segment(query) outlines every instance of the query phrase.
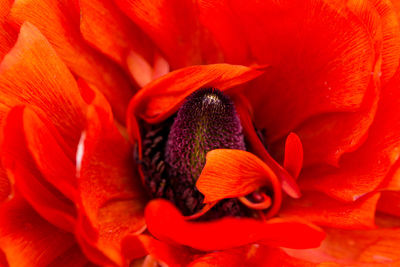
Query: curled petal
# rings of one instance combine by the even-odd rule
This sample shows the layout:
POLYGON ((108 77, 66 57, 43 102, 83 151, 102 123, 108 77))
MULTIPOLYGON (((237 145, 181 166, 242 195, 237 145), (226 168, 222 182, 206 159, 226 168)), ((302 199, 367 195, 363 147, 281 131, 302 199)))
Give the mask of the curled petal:
POLYGON ((219 220, 206 222, 188 222, 172 204, 165 200, 153 200, 146 207, 145 214, 148 230, 157 238, 164 241, 185 245, 203 251, 218 250, 231 248, 258 242, 273 246, 279 246, 295 248, 303 248, 319 246, 324 237, 323 231, 312 225, 298 221, 288 220, 277 218, 264 222, 258 221, 254 219, 227 217, 219 220))
POLYGON ((197 181, 196 186, 201 193, 205 196, 204 201, 206 203, 214 202, 223 199, 228 198, 243 197, 263 187, 267 187, 272 193, 273 199, 270 214, 276 213, 280 206, 281 200, 281 193, 280 184, 276 175, 267 165, 254 155, 246 151, 226 149, 216 149, 207 153, 206 159, 206 163, 197 181))

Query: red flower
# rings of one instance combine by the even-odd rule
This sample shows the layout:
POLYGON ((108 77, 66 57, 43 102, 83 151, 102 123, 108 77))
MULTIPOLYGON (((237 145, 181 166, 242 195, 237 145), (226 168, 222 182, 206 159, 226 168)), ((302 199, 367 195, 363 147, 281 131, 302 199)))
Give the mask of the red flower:
POLYGON ((91 0, 71 1, 39 0, 17 1, 2 0, 0 7, 0 137, 1 149, 0 184, 0 263, 7 266, 84 265, 91 263, 109 266, 134 264, 159 262, 171 265, 259 266, 264 265, 300 266, 334 261, 342 264, 395 264, 399 262, 398 249, 399 183, 397 175, 400 140, 399 132, 400 30, 396 10, 398 4, 387 0, 343 1, 181 1, 91 0), (146 176, 143 165, 136 164, 133 155, 135 150, 142 161, 145 129, 163 123, 176 113, 190 94, 205 86, 217 88, 232 100, 241 123, 247 150, 217 149, 210 151, 194 188, 203 194, 205 206, 186 216, 167 200, 149 200, 146 176), (226 199, 233 199, 250 210, 251 216, 225 217, 207 221, 195 220, 226 199))

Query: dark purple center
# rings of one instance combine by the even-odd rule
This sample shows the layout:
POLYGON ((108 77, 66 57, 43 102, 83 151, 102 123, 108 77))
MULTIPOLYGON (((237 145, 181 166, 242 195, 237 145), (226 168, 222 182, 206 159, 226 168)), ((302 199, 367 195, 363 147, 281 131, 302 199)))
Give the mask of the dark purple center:
POLYGON ((230 99, 220 91, 216 89, 211 88, 198 90, 189 96, 179 110, 169 133, 166 149, 165 159, 171 168, 169 170, 169 175, 178 179, 183 179, 195 183, 199 176, 205 164, 206 158, 206 153, 214 149, 224 148, 245 150, 245 146, 241 123, 236 113, 234 105, 230 99))
MULTIPOLYGON (((220 148, 236 149, 245 150, 245 145, 242 127, 233 103, 230 98, 217 89, 213 88, 199 89, 188 97, 178 111, 173 121, 169 120, 158 126, 151 126, 143 140, 143 158, 142 167, 150 193, 155 197, 162 197, 171 200, 186 215, 190 215, 200 210, 203 206, 202 202, 204 197, 196 188, 195 184, 205 164, 207 152, 220 148)), ((208 217, 220 217, 226 215, 238 216, 243 214, 243 209, 239 201, 232 199, 223 201, 213 208, 214 212, 209 212, 208 217)))

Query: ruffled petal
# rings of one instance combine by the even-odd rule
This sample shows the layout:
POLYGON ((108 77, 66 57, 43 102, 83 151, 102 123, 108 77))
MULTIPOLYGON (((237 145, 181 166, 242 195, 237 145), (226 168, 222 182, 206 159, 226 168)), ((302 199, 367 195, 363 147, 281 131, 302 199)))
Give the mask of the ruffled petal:
POLYGON ((309 259, 313 261, 327 261, 339 263, 340 266, 398 266, 400 262, 400 258, 398 253, 399 249, 400 233, 399 228, 391 228, 371 230, 342 230, 330 228, 326 229, 327 237, 319 248, 306 250, 287 250, 291 255, 305 259, 309 259))
POLYGON ((84 115, 85 105, 80 95, 74 78, 48 42, 39 31, 39 30, 29 23, 25 23, 21 28, 17 43, 10 52, 5 57, 0 66, 0 106, 7 110, 14 106, 27 103, 44 111, 70 147, 75 147, 78 142, 81 130, 84 124, 84 115))
POLYGON ((198 258, 189 265, 190 267, 211 266, 229 266, 233 267, 248 266, 260 267, 275 266, 307 266, 309 267, 317 265, 310 262, 292 257, 288 255, 282 250, 279 248, 274 248, 258 244, 254 244, 239 248, 210 253, 198 258))
POLYGON ((347 201, 352 201, 367 193, 377 189, 383 189, 379 186, 388 174, 391 168, 397 161, 400 155, 400 114, 398 111, 400 95, 400 71, 398 70, 395 75, 390 81, 382 90, 381 97, 379 101, 378 108, 374 121, 369 131, 368 137, 363 145, 356 152, 345 154, 339 163, 340 168, 317 167, 308 169, 303 171, 299 180, 300 186, 306 190, 317 190, 325 193, 333 197, 347 201))
POLYGON ((295 248, 303 248, 319 246, 324 237, 323 231, 316 227, 307 223, 298 221, 286 220, 277 218, 264 222, 258 221, 254 219, 228 217, 218 220, 206 222, 187 222, 173 204, 165 200, 153 200, 146 207, 145 214, 148 230, 157 238, 164 241, 185 245, 196 249, 205 251, 226 249, 258 242, 273 246, 279 246, 295 248))
POLYGON ((4 253, 10 266, 47 266, 65 253, 74 246, 74 238, 72 234, 63 231, 49 223, 40 216, 23 200, 19 197, 16 197, 11 200, 3 204, 0 209, 0 246, 4 253))
POLYGON ((374 6, 381 17, 382 37, 382 58, 381 75, 382 85, 385 85, 388 80, 394 75, 399 65, 400 51, 400 25, 395 12, 393 5, 390 0, 369 0, 374 6))
POLYGON ((187 266, 195 258, 199 255, 202 255, 203 253, 195 250, 188 247, 182 246, 176 246, 162 242, 150 236, 146 235, 131 235, 124 238, 121 244, 125 258, 129 261, 140 258, 146 255, 149 255, 158 261, 166 264, 171 267, 176 266, 187 266))
POLYGON ((186 66, 220 62, 222 59, 214 41, 210 38, 210 34, 200 25, 198 18, 198 13, 196 4, 192 1, 171 0, 167 1, 118 0, 114 0, 125 14, 127 14, 158 46, 174 69, 186 66))
POLYGON ((230 5, 249 43, 255 61, 262 64, 268 64, 273 67, 273 71, 267 73, 253 84, 246 93, 254 108, 256 125, 260 128, 264 128, 268 131, 266 135, 269 142, 283 136, 293 129, 308 117, 324 112, 353 111, 360 107, 370 80, 370 75, 374 68, 377 57, 375 53, 375 43, 369 32, 376 32, 378 16, 370 16, 371 21, 366 24, 344 7, 336 7, 327 0, 294 2, 288 1, 230 1, 230 5))
MULTIPOLYGON (((63 179, 70 179, 70 177, 65 177, 63 173, 56 172, 66 170, 68 175, 68 159, 64 162, 50 161, 46 162, 47 157, 40 159, 39 164, 36 164, 32 155, 28 149, 32 144, 27 143, 30 141, 34 144, 44 143, 42 147, 35 147, 41 150, 34 152, 38 154, 45 152, 41 149, 45 147, 50 149, 48 153, 58 159, 64 160, 63 155, 56 155, 54 151, 60 152, 60 148, 56 146, 54 148, 46 146, 46 140, 40 139, 43 137, 51 139, 51 134, 34 136, 35 133, 29 132, 33 129, 26 126, 37 127, 39 124, 43 126, 37 116, 28 109, 21 107, 15 107, 10 112, 6 120, 4 127, 4 138, 1 149, 3 166, 5 167, 10 178, 23 196, 41 216, 53 224, 60 228, 68 231, 72 231, 75 223, 75 205, 63 195, 47 181, 56 182, 58 186, 63 185, 63 179), (47 171, 43 175, 40 171, 40 168, 49 163, 47 171), (26 125, 26 119, 31 120, 26 125), (61 169, 55 169, 58 165, 61 169), (57 181, 58 177, 62 181, 57 181)), ((46 133, 45 127, 40 133, 46 133)))
POLYGON ((318 225, 346 229, 366 229, 375 227, 375 215, 376 207, 380 194, 378 193, 369 195, 349 203, 336 200, 329 197, 323 194, 315 192, 304 192, 303 196, 299 199, 294 200, 286 198, 279 213, 282 217, 297 218, 302 218, 318 225))
POLYGON ((81 10, 81 14, 80 27, 83 37, 91 44, 125 68, 127 63, 127 57, 131 51, 141 55, 146 60, 151 62, 153 54, 152 44, 148 37, 142 33, 140 29, 123 13, 117 7, 112 0, 98 0, 92 1, 84 0, 79 2, 81 10))
POLYGON ((71 70, 73 73, 99 88, 111 103, 118 119, 124 120, 127 105, 133 93, 133 89, 128 77, 124 73, 122 69, 113 62, 91 48, 82 38, 79 29, 79 14, 71 1, 45 0, 32 0, 26 1, 16 0, 13 5, 10 14, 10 18, 15 24, 20 25, 27 20, 37 27, 50 42, 53 46, 57 53, 71 70))
POLYGON ((196 186, 201 193, 205 196, 204 202, 209 203, 221 200, 227 198, 233 198, 245 196, 263 187, 268 187, 273 198, 272 205, 268 213, 272 214, 278 211, 281 203, 281 192, 280 183, 276 175, 267 165, 254 155, 246 151, 226 149, 216 149, 207 153, 206 159, 206 163, 197 181, 196 186))
MULTIPOLYGON (((96 105, 96 100, 89 108, 87 115, 88 126, 82 135, 77 161, 78 181, 81 200, 78 233, 82 242, 86 242, 87 249, 96 250, 103 255, 116 264, 122 264, 122 260, 120 244, 122 238, 128 234, 139 233, 144 230, 145 225, 143 211, 146 200, 134 163, 131 145, 121 135, 115 125, 109 108, 96 105)), ((106 264, 97 256, 90 259, 99 264, 106 264)), ((92 252, 92 256, 97 254, 92 252)))

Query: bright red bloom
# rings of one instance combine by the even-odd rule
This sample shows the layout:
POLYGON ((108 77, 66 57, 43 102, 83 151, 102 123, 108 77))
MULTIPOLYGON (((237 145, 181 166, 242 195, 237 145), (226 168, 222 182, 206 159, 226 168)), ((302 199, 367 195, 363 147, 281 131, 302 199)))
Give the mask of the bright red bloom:
POLYGON ((400 71, 399 67, 400 51, 399 3, 386 0, 342 1, 223 1, 57 0, 0 0, 0 140, 1 148, 0 189, 0 266, 59 266, 96 264, 108 266, 161 262, 171 265, 264 266, 305 266, 326 262, 398 265, 398 242, 400 206, 398 170, 400 150, 400 71), (161 123, 175 114, 187 96, 204 86, 218 88, 232 99, 242 125, 247 150, 219 149, 210 151, 196 187, 204 196, 205 209, 191 216, 183 216, 175 206, 166 200, 150 200, 146 193, 143 169, 133 161, 134 150, 142 158, 143 123, 150 125, 161 123), (194 221, 219 201, 230 198, 236 199, 254 211, 255 216, 238 218, 228 217, 207 221, 194 221), (248 196, 255 192, 263 198, 261 203, 249 201, 248 196))

